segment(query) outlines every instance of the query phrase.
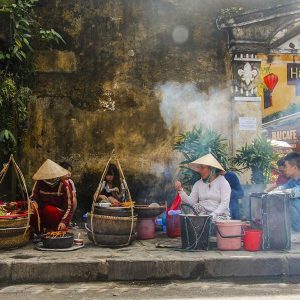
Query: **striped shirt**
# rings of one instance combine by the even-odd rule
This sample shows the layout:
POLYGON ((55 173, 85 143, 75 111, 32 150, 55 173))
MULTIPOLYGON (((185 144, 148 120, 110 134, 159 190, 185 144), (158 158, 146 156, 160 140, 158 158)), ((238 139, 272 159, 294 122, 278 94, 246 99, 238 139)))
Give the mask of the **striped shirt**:
POLYGON ((56 207, 65 212, 61 220, 62 223, 69 224, 72 216, 73 208, 73 194, 69 185, 65 180, 61 180, 59 183, 52 187, 43 181, 38 179, 35 184, 30 198, 32 201, 36 201, 39 207, 42 208, 46 205, 51 205, 56 207))

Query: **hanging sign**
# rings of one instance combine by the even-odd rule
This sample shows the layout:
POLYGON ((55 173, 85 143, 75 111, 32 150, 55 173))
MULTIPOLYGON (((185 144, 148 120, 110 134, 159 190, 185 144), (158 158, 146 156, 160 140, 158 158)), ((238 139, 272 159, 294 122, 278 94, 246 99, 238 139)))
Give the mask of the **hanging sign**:
POLYGON ((289 141, 294 142, 296 143, 298 139, 297 133, 297 129, 294 129, 290 130, 275 130, 271 132, 272 136, 272 139, 280 141, 289 141))
POLYGON ((257 119, 254 117, 239 117, 239 129, 242 131, 256 131, 257 129, 257 119))
POLYGON ((287 66, 287 80, 288 84, 295 84, 296 81, 300 81, 300 64, 294 63, 288 63, 287 66))
POLYGON ((297 96, 300 95, 300 64, 298 63, 288 63, 287 66, 287 84, 290 85, 296 85, 296 94, 297 96))
POLYGON ((280 126, 280 128, 274 129, 275 128, 269 129, 268 130, 268 137, 273 140, 286 142, 294 148, 296 147, 296 145, 300 143, 300 128, 296 127, 290 127, 280 126))

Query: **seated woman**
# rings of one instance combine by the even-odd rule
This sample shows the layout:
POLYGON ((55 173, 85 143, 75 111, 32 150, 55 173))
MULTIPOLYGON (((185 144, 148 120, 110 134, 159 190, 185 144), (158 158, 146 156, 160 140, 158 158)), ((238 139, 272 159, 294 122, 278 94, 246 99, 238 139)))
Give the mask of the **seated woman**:
POLYGON ((33 188, 32 194, 30 198, 31 202, 31 206, 34 213, 33 217, 31 219, 32 225, 35 233, 41 233, 44 229, 46 232, 51 231, 67 231, 67 229, 71 219, 73 211, 73 206, 72 191, 69 185, 62 177, 68 175, 68 171, 49 159, 47 159, 35 174, 33 178, 36 182, 33 188), (40 218, 40 227, 38 223, 38 218, 40 218))
POLYGON ((180 182, 176 180, 175 187, 183 202, 187 203, 193 206, 199 213, 211 215, 214 221, 221 217, 228 219, 230 219, 229 203, 230 203, 231 188, 228 182, 221 173, 225 171, 212 154, 207 154, 189 164, 190 168, 200 173, 201 179, 196 182, 193 187, 190 196, 185 193, 180 182))
POLYGON ((124 194, 124 187, 121 183, 119 171, 115 164, 109 164, 108 169, 100 191, 100 193, 97 200, 99 201, 103 200, 112 203, 112 205, 118 206, 120 204, 119 200, 120 201, 124 200, 125 195, 124 194))

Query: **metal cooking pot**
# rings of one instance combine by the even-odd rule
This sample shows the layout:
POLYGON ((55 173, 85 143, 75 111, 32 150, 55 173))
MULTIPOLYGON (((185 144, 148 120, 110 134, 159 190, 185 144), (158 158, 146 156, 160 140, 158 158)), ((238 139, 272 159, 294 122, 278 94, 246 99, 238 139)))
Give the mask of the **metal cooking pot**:
POLYGON ((74 239, 73 233, 66 233, 66 235, 62 237, 47 237, 46 239, 46 234, 43 235, 41 239, 42 239, 43 245, 45 248, 52 249, 62 249, 69 248, 73 245, 74 239))

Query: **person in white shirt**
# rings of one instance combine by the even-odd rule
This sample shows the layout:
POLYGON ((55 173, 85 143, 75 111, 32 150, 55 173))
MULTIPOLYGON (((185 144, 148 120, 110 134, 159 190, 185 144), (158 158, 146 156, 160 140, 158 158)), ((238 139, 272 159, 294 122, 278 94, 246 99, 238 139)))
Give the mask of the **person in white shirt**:
POLYGON ((193 206, 201 214, 210 214, 215 222, 220 217, 227 219, 230 219, 230 212, 229 208, 231 189, 229 184, 222 174, 222 172, 225 172, 223 168, 213 155, 209 153, 190 163, 188 167, 200 173, 201 177, 202 178, 195 183, 189 196, 185 192, 180 181, 175 181, 175 187, 181 197, 182 201, 193 206))

